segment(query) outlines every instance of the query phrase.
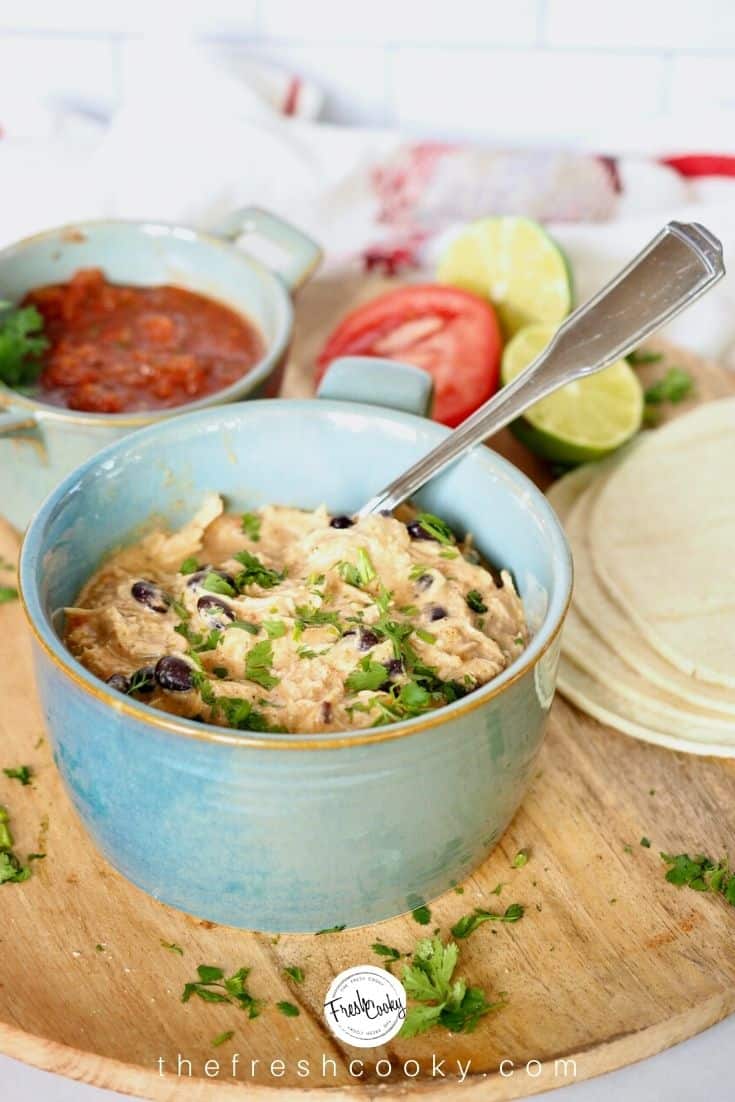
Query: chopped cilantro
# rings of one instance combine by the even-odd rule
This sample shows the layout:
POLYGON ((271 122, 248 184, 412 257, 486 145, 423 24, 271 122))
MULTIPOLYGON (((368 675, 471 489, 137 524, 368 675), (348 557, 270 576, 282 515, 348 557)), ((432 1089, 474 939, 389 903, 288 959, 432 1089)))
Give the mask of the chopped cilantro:
POLYGON ((331 927, 321 929, 316 932, 316 936, 319 936, 327 934, 342 932, 346 927, 345 923, 340 925, 335 925, 331 927))
POLYGON ((261 518, 256 514, 251 512, 247 512, 242 515, 241 522, 242 532, 255 542, 258 542, 260 538, 261 518))
POLYGON ((234 597, 238 594, 231 584, 214 571, 209 571, 201 582, 202 588, 212 593, 225 596, 234 597))
POLYGON ((300 1010, 296 1005, 288 1001, 284 1000, 276 1003, 277 1008, 285 1017, 295 1017, 300 1015, 300 1010))
POLYGON ((184 953, 183 949, 179 945, 175 943, 168 943, 162 939, 160 941, 161 946, 166 949, 183 957, 184 953))
POLYGON ((397 949, 380 942, 374 942, 371 947, 374 953, 386 959, 387 963, 386 967, 390 970, 392 963, 399 960, 401 956, 401 952, 397 949))
POLYGON ((498 914, 478 907, 470 914, 462 916, 451 928, 452 935, 460 940, 466 938, 482 924, 489 921, 512 923, 518 921, 523 917, 524 909, 522 905, 516 903, 509 906, 503 914, 498 914))
POLYGON ((514 868, 522 868, 528 863, 529 855, 526 850, 519 850, 510 865, 514 868))
POLYGON ((273 588, 283 581, 285 573, 266 567, 258 557, 245 550, 235 553, 234 557, 243 568, 238 574, 236 580, 237 589, 241 592, 249 585, 254 584, 264 588, 273 588))
POLYGON ((26 765, 22 765, 17 767, 3 769, 4 774, 9 778, 18 780, 22 786, 27 786, 31 784, 32 768, 26 765))
POLYGON ((447 549, 440 552, 439 557, 443 559, 452 560, 459 558, 459 551, 447 549))
POLYGON ((287 630, 285 622, 282 620, 266 620, 262 622, 267 635, 271 639, 275 639, 280 638, 285 635, 287 630))
POLYGON ((650 848, 651 844, 650 840, 644 835, 640 840, 640 845, 645 848, 650 848))
POLYGON ((427 905, 422 905, 412 910, 412 917, 419 925, 428 925, 431 920, 431 912, 427 905))
POLYGON ((254 708, 251 702, 240 697, 218 696, 216 700, 216 710, 224 716, 228 726, 234 729, 261 732, 276 732, 280 729, 271 726, 261 712, 254 708))
POLYGON ((5 807, 0 806, 0 884, 13 882, 18 883, 26 881, 31 875, 30 865, 23 866, 12 850, 14 842, 9 826, 9 815, 5 807))
POLYGON ((265 640, 256 644, 248 651, 245 661, 245 677, 269 691, 280 683, 280 679, 272 674, 271 669, 273 662, 273 648, 270 640, 265 640))
POLYGON ((18 599, 19 595, 17 588, 10 586, 1 585, 0 588, 0 604, 8 603, 18 599))
POLYGON ((627 357, 629 363, 634 366, 638 366, 660 362, 664 354, 651 351, 647 351, 642 349, 637 349, 630 352, 627 357))
POLYGON ((229 677, 229 671, 226 667, 220 666, 215 666, 212 670, 213 674, 219 679, 225 679, 229 677))
POLYGON ((474 1030, 482 1017, 490 1011, 506 1004, 503 998, 491 1004, 480 988, 468 987, 466 979, 453 979, 458 959, 458 947, 453 941, 445 944, 436 936, 418 941, 411 963, 404 967, 402 978, 407 995, 418 1004, 409 1008, 399 1036, 409 1038, 425 1032, 433 1026, 440 1025, 455 1033, 470 1032, 474 1030))
POLYGON ((378 576, 366 548, 358 547, 356 554, 357 561, 356 565, 346 562, 340 562, 337 567, 339 573, 343 580, 348 584, 358 588, 366 586, 378 576))
POLYGON ((303 984, 305 977, 302 968, 294 965, 295 966, 288 966, 284 968, 284 972, 295 984, 303 984))
POLYGON ((372 660, 369 656, 365 656, 348 676, 345 682, 345 686, 349 692, 376 691, 384 684, 387 678, 387 671, 385 666, 372 660))
POLYGON ((309 660, 317 658, 327 653, 330 648, 326 647, 319 651, 304 645, 297 648, 297 654, 300 660, 309 660))
POLYGON ((409 571, 408 579, 414 581, 427 574, 431 577, 430 572, 424 564, 417 563, 412 566, 409 571))
POLYGON ((694 379, 690 373, 678 367, 670 367, 664 376, 646 389, 644 393, 645 402, 649 405, 657 405, 667 401, 673 404, 679 403, 691 394, 694 388, 694 379))
POLYGON ((416 636, 425 643, 430 644, 435 644, 437 640, 437 636, 421 628, 417 628, 415 631, 416 636))
POLYGON ((467 593, 465 599, 468 606, 471 610, 479 614, 485 613, 488 611, 488 607, 483 600, 482 596, 478 590, 473 589, 467 593))
POLYGON ((188 556, 181 564, 179 568, 179 573, 186 575, 194 573, 200 569, 200 564, 195 556, 188 556))
POLYGON ((428 513, 421 513, 415 518, 422 529, 433 539, 444 545, 454 545, 456 542, 456 537, 447 523, 435 515, 428 513))
POLYGON ((214 1047, 218 1047, 230 1041, 234 1036, 234 1031, 230 1030, 221 1033, 211 1040, 211 1045, 214 1047))
POLYGON ((186 984, 180 1000, 186 1004, 194 995, 203 1001, 211 1003, 228 1003, 240 1006, 243 1010, 247 1010, 250 1018, 256 1018, 260 1012, 263 1003, 255 998, 247 991, 247 980, 251 969, 246 967, 241 968, 227 979, 222 968, 206 965, 201 965, 197 967, 198 980, 186 984))
POLYGON ((337 633, 341 633, 342 627, 338 612, 311 605, 296 606, 296 623, 294 631, 294 638, 299 639, 306 628, 330 625, 337 633))
POLYGON ((48 342, 43 333, 44 319, 35 306, 19 308, 6 301, 0 301, 0 381, 11 387, 25 386, 35 382, 41 369, 41 356, 48 346, 48 342))
POLYGON ((249 621, 239 620, 235 620, 227 625, 227 630, 234 628, 242 630, 254 635, 260 634, 260 626, 249 621))
POLYGON ((687 854, 672 855, 661 852, 661 859, 669 866, 666 876, 667 881, 677 886, 687 886, 696 891, 718 893, 731 905, 735 906, 735 874, 731 873, 727 857, 718 863, 703 855, 696 855, 693 859, 687 854))

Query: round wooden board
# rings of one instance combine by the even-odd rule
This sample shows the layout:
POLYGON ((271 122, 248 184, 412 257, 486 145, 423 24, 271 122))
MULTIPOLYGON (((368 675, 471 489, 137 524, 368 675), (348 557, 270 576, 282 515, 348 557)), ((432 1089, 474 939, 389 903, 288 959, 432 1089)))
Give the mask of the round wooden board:
MULTIPOLYGON (((0 774, 0 803, 8 807, 19 854, 47 851, 27 883, 0 886, 0 1051, 37 1066, 115 1090, 157 1100, 225 1100, 246 1083, 252 1098, 276 1092, 284 1099, 330 1088, 333 1096, 440 1092, 451 1097, 458 1089, 457 1062, 470 1066, 462 1096, 494 1100, 520 1097, 572 1081, 571 1060, 576 1061, 576 1080, 594 1076, 652 1054, 704 1029, 735 1009, 735 944, 732 913, 721 901, 666 884, 658 850, 735 852, 735 764, 668 752, 612 732, 556 699, 534 786, 496 851, 462 887, 432 903, 432 926, 422 929, 407 915, 373 927, 324 936, 271 936, 219 927, 161 906, 119 877, 93 849, 74 814, 54 768, 31 682, 29 639, 16 603, 0 606, 0 767, 29 764, 35 776, 29 788, 0 774), (419 936, 438 926, 442 933, 473 906, 503 906, 523 902, 527 915, 516 925, 487 924, 461 944, 460 971, 489 992, 508 991, 508 1007, 484 1019, 476 1033, 452 1037, 440 1030, 376 1050, 349 1049, 330 1036, 321 1013, 324 994, 335 973, 354 964, 379 961, 370 948, 375 940, 409 951, 419 936), (180 1001, 181 990, 202 962, 230 969, 252 966, 250 989, 270 1004, 255 1022, 233 1007, 180 1001), (307 980, 297 988, 282 974, 286 965, 301 965, 307 980), (299 1018, 284 1018, 273 1005, 284 998, 300 1006, 299 1018), (524 869, 511 868, 512 856, 523 847, 531 854, 524 869), (192 1077, 175 1075, 179 1056, 191 1062, 192 1077), (401 1071, 405 1060, 420 1062, 415 1081, 401 1071), (362 1079, 348 1073, 352 1059, 365 1060, 362 1079), (214 1049, 212 1039, 232 1028, 232 1041, 214 1049), (219 1075, 206 1077, 205 1062, 219 1060, 219 1075), (271 1075, 270 1061, 284 1061, 284 1076, 271 1075), (502 1060, 513 1061, 515 1075, 499 1074, 502 1060), (447 1078, 431 1075, 434 1055, 447 1078), (181 945, 183 956, 163 947, 162 942, 181 945), (236 1079, 231 1074, 234 1053, 240 1054, 236 1079), (638 844, 644 834, 652 840, 650 850, 638 844)), ((725 372, 676 353, 697 374, 700 400, 735 391, 725 372)), ((325 283, 306 292, 320 328, 344 307, 345 282, 340 283, 341 303, 325 283)), ((306 389, 300 370, 313 334, 301 333, 286 385, 291 393, 306 389)), ((196 867, 196 839, 189 838, 186 823, 161 823, 160 830, 177 830, 196 867)), ((0 558, 10 559, 18 548, 15 535, 0 523, 0 558)))

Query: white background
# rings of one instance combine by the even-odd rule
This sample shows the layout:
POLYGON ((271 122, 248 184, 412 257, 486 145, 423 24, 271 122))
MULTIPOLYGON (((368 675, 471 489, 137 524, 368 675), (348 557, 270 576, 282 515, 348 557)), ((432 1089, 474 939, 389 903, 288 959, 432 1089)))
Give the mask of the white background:
MULTIPOLYGON (((232 66, 253 57, 277 63, 295 74, 311 78, 327 92, 325 118, 338 123, 395 126, 418 133, 466 136, 524 144, 594 143, 600 151, 624 149, 630 125, 647 123, 675 149, 732 148, 735 131, 735 2, 731 0, 434 0, 183 0, 173 4, 157 0, 9 2, 0 5, 0 132, 5 118, 36 120, 44 115, 33 108, 78 107, 96 117, 109 117, 135 87, 142 37, 156 36, 161 43, 161 81, 166 81, 166 54, 174 42, 191 34, 206 41, 232 66)), ((667 1053, 602 1079, 564 1089, 569 1102, 640 1102, 666 1097, 669 1102, 721 1102, 731 1097, 729 1053, 735 1052, 735 1018, 667 1053)), ((98 1102, 118 1096, 53 1077, 0 1057, 0 1095, 9 1102, 98 1102)))
POLYGON ((715 114, 723 114, 722 142, 735 121, 735 4, 730 0, 472 0, 197 0, 94 0, 30 0, 17 4, 0 3, 0 118, 25 99, 72 103, 108 113, 123 101, 136 81, 136 55, 142 34, 157 30, 162 38, 161 80, 165 82, 166 54, 174 37, 194 32, 237 63, 238 58, 255 57, 277 62, 316 81, 327 90, 327 118, 338 122, 396 126, 431 133, 460 133, 556 143, 584 136, 596 138, 601 146, 624 143, 627 125, 655 121, 675 135, 671 122, 686 117, 692 142, 715 114))

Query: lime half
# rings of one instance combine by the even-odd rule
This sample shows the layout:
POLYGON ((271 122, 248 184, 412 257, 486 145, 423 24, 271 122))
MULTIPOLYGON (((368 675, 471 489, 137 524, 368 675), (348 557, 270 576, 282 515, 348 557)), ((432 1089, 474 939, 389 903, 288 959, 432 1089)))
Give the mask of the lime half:
MULTIPOLYGON (((516 435, 535 453, 554 462, 572 464, 598 460, 616 449, 633 436, 640 428, 644 405, 643 390, 637 377, 627 362, 621 359, 599 373, 571 383, 536 404, 511 426, 516 435)), ((558 326, 537 324, 521 329, 505 347, 501 367, 501 381, 505 385, 526 368, 546 347, 558 326)))
POLYGON ((440 282, 448 283, 490 299, 497 309, 506 338, 527 324, 537 322, 558 323, 568 315, 572 302, 572 283, 569 265, 560 248, 539 224, 527 218, 505 216, 486 218, 468 225, 448 247, 438 267, 437 277, 440 282))

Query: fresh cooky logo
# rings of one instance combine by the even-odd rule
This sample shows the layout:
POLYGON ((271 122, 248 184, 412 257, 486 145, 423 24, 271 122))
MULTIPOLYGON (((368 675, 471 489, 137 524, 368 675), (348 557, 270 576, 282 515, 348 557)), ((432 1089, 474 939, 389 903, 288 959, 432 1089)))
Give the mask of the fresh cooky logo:
POLYGON ((332 1032, 345 1043, 364 1048, 377 1047, 391 1040, 400 1030, 406 1015, 406 992, 400 981, 385 970, 371 965, 364 965, 351 968, 340 973, 331 984, 325 998, 324 1011, 327 1023, 332 1032))

